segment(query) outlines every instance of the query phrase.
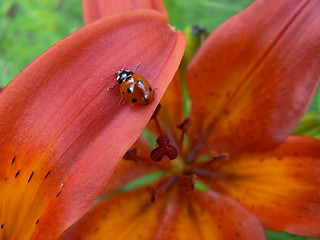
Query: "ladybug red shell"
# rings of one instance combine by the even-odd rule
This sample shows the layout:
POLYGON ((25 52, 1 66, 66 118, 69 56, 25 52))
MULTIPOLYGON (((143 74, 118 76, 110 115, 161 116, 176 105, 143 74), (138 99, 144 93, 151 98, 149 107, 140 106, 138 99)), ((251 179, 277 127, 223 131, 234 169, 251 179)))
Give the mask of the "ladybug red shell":
POLYGON ((114 75, 117 75, 117 83, 112 87, 107 90, 112 90, 115 86, 119 84, 120 86, 120 90, 123 96, 123 98, 126 102, 130 102, 134 104, 141 105, 146 105, 152 102, 152 101, 154 97, 154 91, 156 90, 151 88, 149 81, 140 75, 135 73, 135 72, 139 66, 139 64, 134 71, 129 71, 125 69, 120 70, 114 75))

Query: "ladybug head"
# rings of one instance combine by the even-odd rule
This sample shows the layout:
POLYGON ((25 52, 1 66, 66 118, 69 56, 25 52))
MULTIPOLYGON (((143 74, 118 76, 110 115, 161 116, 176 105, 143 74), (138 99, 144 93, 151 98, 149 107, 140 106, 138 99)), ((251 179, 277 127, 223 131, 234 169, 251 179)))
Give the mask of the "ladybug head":
POLYGON ((122 83, 122 82, 127 80, 133 73, 132 71, 127 71, 126 69, 122 69, 120 70, 116 73, 114 74, 118 76, 117 79, 117 81, 119 84, 122 83))

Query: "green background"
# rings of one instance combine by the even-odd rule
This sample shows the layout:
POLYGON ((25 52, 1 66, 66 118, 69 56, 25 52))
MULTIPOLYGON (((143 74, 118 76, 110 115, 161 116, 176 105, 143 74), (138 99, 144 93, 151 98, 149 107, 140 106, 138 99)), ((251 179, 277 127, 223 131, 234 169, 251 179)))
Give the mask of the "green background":
MULTIPOLYGON (((19 72, 30 62, 49 47, 66 36, 82 26, 82 8, 80 0, 34 0, 30 1, 20 0, 0 0, 0 86, 6 86, 14 77, 19 72)), ((182 0, 165 0, 171 24, 181 30, 193 24, 197 24, 211 31, 224 21, 250 4, 252 0, 182 0)), ((268 240, 310 240, 315 238, 307 238, 284 233, 280 233, 267 231, 268 240)), ((320 118, 318 113, 316 118, 312 118, 312 127, 313 133, 308 135, 319 137, 320 118)), ((319 91, 310 108, 310 112, 320 112, 320 96, 319 91)), ((298 134, 308 134, 308 130, 311 126, 305 124, 301 126, 302 131, 296 133, 298 134)))

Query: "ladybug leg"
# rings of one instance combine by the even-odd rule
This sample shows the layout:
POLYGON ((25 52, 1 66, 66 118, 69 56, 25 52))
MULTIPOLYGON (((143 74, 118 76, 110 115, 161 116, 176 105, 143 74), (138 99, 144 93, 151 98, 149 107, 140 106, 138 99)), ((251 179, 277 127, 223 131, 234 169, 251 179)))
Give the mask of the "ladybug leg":
POLYGON ((115 85, 110 88, 106 89, 109 90, 115 89, 114 88, 117 84, 118 86, 118 81, 115 85))
POLYGON ((133 73, 137 73, 136 72, 140 66, 141 64, 141 63, 137 65, 134 70, 133 73))
POLYGON ((127 101, 127 100, 124 99, 123 94, 119 101, 118 105, 123 105, 128 102, 127 101), (124 100, 124 101, 123 102, 123 100, 124 100))
POLYGON ((123 98, 121 98, 119 102, 119 105, 123 105, 127 103, 127 100, 123 101, 123 98))

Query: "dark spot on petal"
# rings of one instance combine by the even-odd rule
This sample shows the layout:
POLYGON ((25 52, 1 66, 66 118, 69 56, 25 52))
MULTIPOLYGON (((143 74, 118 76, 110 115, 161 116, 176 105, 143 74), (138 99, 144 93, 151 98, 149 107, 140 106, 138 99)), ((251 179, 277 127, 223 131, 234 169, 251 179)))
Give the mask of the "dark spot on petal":
POLYGON ((45 176, 44 179, 46 179, 49 175, 51 171, 50 169, 45 176))
POLYGON ((11 165, 13 165, 16 159, 16 156, 14 156, 11 162, 11 165))
POLYGON ((149 89, 150 92, 153 91, 153 90, 150 86, 149 89))
POLYGON ((39 218, 36 222, 37 225, 39 222, 39 218))
POLYGON ((4 227, 4 224, 1 224, 1 229, 5 228, 4 227))
POLYGON ((28 180, 28 184, 30 182, 33 176, 34 172, 35 171, 33 171, 30 176, 28 180))
POLYGON ((137 101, 136 97, 135 99, 134 97, 132 100, 132 103, 136 103, 137 101))
POLYGON ((56 196, 57 198, 62 192, 62 190, 58 192, 56 196))
POLYGON ((230 111, 228 109, 224 109, 224 111, 223 111, 225 115, 228 115, 226 116, 230 115, 230 111))
POLYGON ((20 170, 18 170, 15 175, 15 177, 19 177, 18 176, 20 172, 20 170))

